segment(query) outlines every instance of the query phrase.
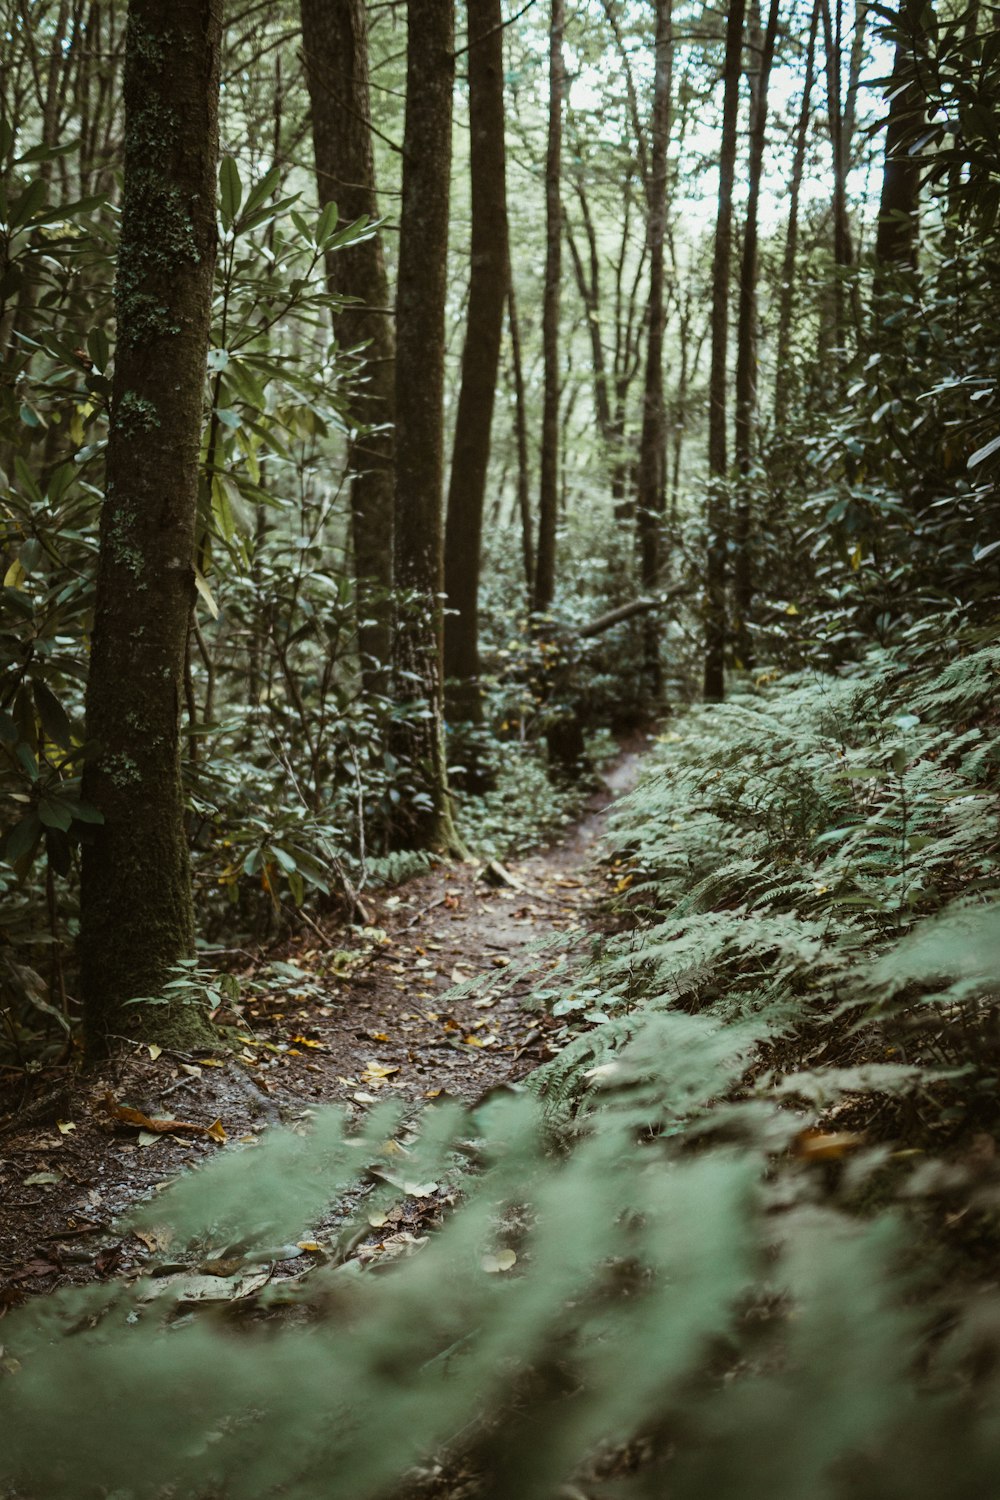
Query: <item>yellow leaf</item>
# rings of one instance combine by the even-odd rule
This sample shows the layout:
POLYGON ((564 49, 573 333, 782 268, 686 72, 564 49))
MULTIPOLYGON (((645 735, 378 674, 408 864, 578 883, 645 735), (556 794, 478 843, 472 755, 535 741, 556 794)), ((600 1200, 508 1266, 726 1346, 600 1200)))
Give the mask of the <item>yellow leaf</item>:
POLYGON ((227 1134, 222 1124, 221 1119, 217 1118, 207 1129, 207 1135, 214 1140, 220 1143, 224 1143, 227 1139, 227 1134))
POLYGON ((161 1054, 163 1049, 160 1045, 151 1043, 146 1046, 150 1057, 152 1060, 156 1060, 161 1054))
POLYGON ((12 588, 19 589, 25 580, 27 575, 20 561, 15 559, 10 565, 4 577, 3 586, 12 588))
POLYGON ((307 1240, 297 1242, 297 1247, 305 1252, 314 1254, 323 1252, 323 1247, 318 1242, 307 1240))
POLYGON ((386 1213, 373 1211, 368 1213, 367 1217, 367 1221, 371 1227, 376 1228, 383 1227, 388 1221, 386 1213))
POLYGON ((516 1253, 510 1249, 503 1249, 494 1254, 486 1254, 481 1259, 481 1268, 489 1274, 494 1274, 510 1270, 516 1264, 517 1258, 516 1253))
POLYGON ((794 603, 790 603, 785 610, 786 615, 791 616, 798 616, 800 612, 794 603))
POLYGON ((481 1048, 488 1044, 481 1039, 471 1034, 464 1038, 464 1044, 468 1046, 481 1048))
POLYGON ((56 1120, 57 1128, 61 1134, 65 1135, 70 1133, 76 1129, 76 1123, 68 1121, 56 1120))
POLYGON ((858 571, 860 567, 862 559, 862 550, 859 543, 855 547, 850 556, 850 564, 853 571, 858 571))
POLYGON ((399 1065, 391 1065, 385 1066, 369 1062, 364 1071, 363 1077, 369 1081, 376 1079, 387 1079, 400 1071, 399 1065))

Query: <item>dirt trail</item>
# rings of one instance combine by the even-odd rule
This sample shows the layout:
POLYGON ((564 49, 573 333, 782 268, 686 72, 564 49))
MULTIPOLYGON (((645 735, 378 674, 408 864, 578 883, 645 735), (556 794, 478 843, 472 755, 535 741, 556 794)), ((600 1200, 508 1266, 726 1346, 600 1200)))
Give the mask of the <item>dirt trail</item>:
MULTIPOLYGON (((416 1103, 445 1093, 473 1101, 492 1086, 522 1076, 548 1056, 547 1021, 520 1008, 526 980, 501 995, 455 992, 455 985, 514 963, 545 935, 583 929, 602 892, 603 877, 593 861, 609 803, 637 780, 645 736, 624 749, 577 822, 556 844, 504 866, 512 884, 497 884, 478 866, 445 865, 370 901, 371 929, 308 929, 281 954, 309 977, 309 984, 251 997, 237 1014, 221 1016, 229 1046, 197 1057, 138 1047, 98 1074, 77 1080, 0 1136, 0 1309, 59 1286, 143 1271, 156 1248, 113 1224, 129 1207, 194 1162, 220 1149, 220 1141, 192 1130, 144 1130, 111 1111, 128 1107, 158 1121, 166 1117, 193 1127, 221 1123, 227 1142, 250 1140, 271 1124, 299 1119, 319 1105, 338 1104, 359 1112, 388 1093, 416 1103)), ((433 1216, 434 1204, 412 1206, 407 1224, 433 1216)))

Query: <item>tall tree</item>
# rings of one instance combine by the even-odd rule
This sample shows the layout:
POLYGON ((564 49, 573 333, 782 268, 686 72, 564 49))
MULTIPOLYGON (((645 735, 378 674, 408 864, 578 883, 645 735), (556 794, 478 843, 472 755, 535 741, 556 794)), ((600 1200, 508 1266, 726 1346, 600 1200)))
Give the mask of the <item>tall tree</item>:
POLYGON ((708 553, 706 578, 704 694, 708 701, 723 700, 726 635, 726 563, 728 520, 728 503, 725 487, 727 472, 727 414, 730 280, 732 255, 733 203, 745 8, 745 0, 731 0, 727 19, 723 81, 724 91, 717 211, 712 267, 711 354, 709 394, 709 432, 708 553))
POLYGON ((789 188, 788 216, 780 282, 778 325, 775 349, 774 425, 778 432, 783 430, 789 400, 791 336, 796 284, 795 275, 797 259, 799 227, 799 210, 811 113, 812 94, 815 80, 815 56, 821 4, 821 0, 813 0, 806 52, 803 92, 795 133, 795 142, 789 188))
POLYGON ((919 201, 921 168, 919 156, 906 151, 907 144, 924 120, 918 83, 919 69, 914 66, 914 54, 918 44, 921 8, 911 1, 900 5, 896 21, 897 35, 892 76, 890 82, 883 174, 874 258, 880 269, 891 265, 916 267, 919 231, 919 201))
MULTIPOLYGON (((330 291, 346 299, 335 315, 335 329, 342 348, 351 354, 356 382, 354 406, 361 432, 351 446, 351 496, 354 566, 359 588, 359 646, 365 684, 385 689, 385 668, 390 656, 390 599, 393 576, 394 489, 393 447, 395 335, 388 307, 389 295, 381 238, 376 234, 327 256, 327 277, 330 291)), ((300 0, 304 61, 310 101, 315 162, 321 202, 335 200, 342 220, 377 219, 378 211, 371 123, 367 20, 364 0, 300 0)))
POLYGON ((191 1006, 128 1006, 135 997, 159 996, 174 964, 193 953, 194 929, 180 769, 180 707, 194 576, 192 567, 216 238, 215 191, 222 0, 129 0, 124 89, 126 129, 121 233, 116 283, 118 337, 100 538, 94 631, 86 705, 87 735, 100 749, 84 770, 84 792, 105 818, 84 850, 81 901, 81 985, 90 1047, 98 1051, 112 1034, 144 1035, 188 1045, 207 1034, 207 1024, 191 1006))
POLYGON ((508 274, 508 261, 503 82, 503 32, 500 0, 468 0, 468 62, 470 133, 471 217, 471 263, 467 322, 448 497, 445 542, 445 588, 449 612, 445 619, 444 668, 455 714, 465 720, 480 720, 478 605, 483 512, 508 274))
POLYGON ((734 633, 736 656, 744 668, 751 667, 753 654, 749 623, 752 600, 750 469, 752 464, 757 405, 758 344, 758 214, 764 154, 769 85, 778 27, 780 0, 771 0, 765 32, 762 39, 756 14, 753 34, 759 61, 751 77, 751 105, 748 191, 739 282, 735 399, 734 448, 738 485, 735 509, 733 583, 734 633))
POLYGON ((551 0, 549 39, 549 95, 548 136, 545 176, 546 216, 546 251, 542 324, 544 363, 544 383, 539 501, 539 526, 534 585, 534 608, 542 612, 551 605, 555 584, 556 539, 559 493, 559 405, 561 381, 559 327, 561 296, 561 251, 563 224, 561 193, 562 122, 565 86, 563 44, 565 20, 564 0, 551 0))
POLYGON ((395 693, 404 708, 398 743, 419 784, 402 835, 417 846, 460 851, 448 791, 443 726, 443 407, 454 56, 454 0, 409 0, 407 11, 407 79, 397 300, 396 415, 396 491, 397 582, 402 593, 394 639, 395 693))
MULTIPOLYGON (((647 313, 647 344, 637 488, 637 525, 640 548, 640 575, 643 590, 648 593, 658 588, 661 570, 661 538, 666 493, 666 439, 663 382, 664 284, 667 198, 667 156, 670 128, 673 46, 672 23, 672 0, 654 0, 656 20, 654 61, 655 73, 651 128, 650 167, 647 190, 647 238, 650 280, 647 313)), ((644 620, 644 665, 650 691, 655 697, 662 689, 656 614, 651 611, 644 620)))

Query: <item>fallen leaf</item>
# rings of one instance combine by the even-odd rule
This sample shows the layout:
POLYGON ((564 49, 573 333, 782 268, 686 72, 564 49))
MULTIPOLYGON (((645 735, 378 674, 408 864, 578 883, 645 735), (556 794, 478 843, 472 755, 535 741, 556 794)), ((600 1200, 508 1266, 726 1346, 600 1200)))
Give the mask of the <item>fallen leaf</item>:
POLYGON ((220 1143, 224 1143, 227 1139, 227 1135, 220 1119, 217 1118, 207 1129, 206 1133, 208 1137, 220 1143))
MULTIPOLYGON (((138 1128, 141 1132, 150 1133, 156 1136, 171 1134, 184 1134, 207 1135, 215 1139, 221 1139, 216 1132, 216 1125, 220 1130, 222 1125, 218 1121, 209 1127, 192 1122, 167 1119, 154 1119, 140 1111, 127 1106, 120 1105, 115 1102, 111 1093, 107 1092, 104 1097, 103 1108, 115 1121, 138 1128)), ((150 1144, 142 1141, 140 1136, 140 1144, 150 1144)), ((223 1131, 222 1139, 226 1138, 223 1131)))
POLYGON ((357 1103, 372 1104, 377 1102, 375 1096, 363 1091, 358 1091, 351 1096, 357 1103))
POLYGON ((318 1050, 325 1050, 323 1043, 313 1040, 301 1035, 293 1035, 290 1039, 292 1043, 318 1050))
POLYGON ((145 1148, 161 1143, 163 1136, 146 1130, 140 1130, 137 1139, 138 1147, 145 1148))
POLYGON ((140 1302, 168 1299, 178 1303, 229 1302, 245 1299, 262 1288, 270 1278, 270 1270, 262 1270, 231 1278, 192 1274, 182 1274, 154 1279, 139 1295, 140 1302))
POLYGON ((199 1078, 202 1076, 202 1070, 200 1066, 196 1065, 182 1063, 180 1066, 182 1071, 190 1077, 199 1078))
POLYGON ((508 1271, 516 1264, 517 1258, 516 1253, 510 1249, 503 1249, 494 1254, 486 1254, 481 1259, 481 1268, 489 1274, 494 1274, 508 1271))
POLYGON ((388 1216, 383 1212, 374 1212, 368 1212, 367 1221, 371 1227, 378 1228, 383 1227, 388 1221, 388 1216))
POLYGON ((811 1161, 839 1160, 849 1151, 856 1149, 864 1144, 864 1136, 850 1132, 826 1132, 813 1128, 802 1130, 794 1139, 794 1154, 801 1159, 811 1161))
POLYGON ((70 1121, 56 1120, 57 1128, 61 1134, 65 1135, 70 1133, 76 1129, 76 1124, 70 1121))
POLYGON ((324 1253, 324 1247, 316 1241, 305 1240, 297 1243, 297 1247, 304 1252, 314 1254, 324 1253))
POLYGON ((161 1046, 155 1043, 147 1044, 148 1054, 152 1060, 156 1060, 161 1054, 163 1050, 161 1046))
POLYGON ((55 1184, 62 1181, 62 1174, 51 1172, 38 1172, 32 1174, 23 1180, 23 1185, 26 1186, 55 1184))

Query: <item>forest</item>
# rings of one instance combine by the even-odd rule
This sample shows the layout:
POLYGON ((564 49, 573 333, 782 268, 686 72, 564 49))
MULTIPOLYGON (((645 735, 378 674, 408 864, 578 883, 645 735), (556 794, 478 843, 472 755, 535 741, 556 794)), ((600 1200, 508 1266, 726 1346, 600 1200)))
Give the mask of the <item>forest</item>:
POLYGON ((1000 5, 960 0, 0 0, 0 1500, 986 1500, 1000 1480, 1000 5))

